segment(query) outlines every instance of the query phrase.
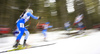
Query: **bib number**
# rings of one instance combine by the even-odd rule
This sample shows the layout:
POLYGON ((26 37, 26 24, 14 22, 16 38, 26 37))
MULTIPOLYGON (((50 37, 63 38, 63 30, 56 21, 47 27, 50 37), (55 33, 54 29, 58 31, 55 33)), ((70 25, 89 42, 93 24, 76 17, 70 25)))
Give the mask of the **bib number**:
POLYGON ((24 28, 24 24, 22 23, 20 23, 20 27, 23 28, 24 28))

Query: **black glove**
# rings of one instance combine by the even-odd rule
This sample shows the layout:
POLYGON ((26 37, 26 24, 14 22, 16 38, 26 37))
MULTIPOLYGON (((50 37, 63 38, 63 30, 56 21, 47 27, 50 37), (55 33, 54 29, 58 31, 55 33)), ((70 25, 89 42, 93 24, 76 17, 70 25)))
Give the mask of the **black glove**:
POLYGON ((42 18, 40 17, 37 19, 40 20, 42 18))

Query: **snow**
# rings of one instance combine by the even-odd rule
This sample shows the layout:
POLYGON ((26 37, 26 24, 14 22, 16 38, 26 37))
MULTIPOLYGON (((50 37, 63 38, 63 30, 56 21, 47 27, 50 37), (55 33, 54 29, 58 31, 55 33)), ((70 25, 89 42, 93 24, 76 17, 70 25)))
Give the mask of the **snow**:
MULTIPOLYGON (((48 46, 39 47, 27 49, 15 51, 3 53, 0 54, 100 54, 100 38, 99 34, 100 36, 100 31, 99 31, 95 29, 94 31, 94 29, 92 30, 93 29, 85 31, 88 33, 84 35, 86 36, 83 36, 83 34, 81 35, 76 36, 68 38, 67 39, 68 35, 65 35, 61 33, 66 33, 66 31, 56 31, 46 33, 48 34, 48 39, 47 40, 54 42, 56 42, 56 44, 48 46)), ((30 34, 28 42, 29 44, 33 45, 37 43, 40 43, 43 39, 43 37, 41 33, 36 33, 38 34, 30 34)), ((11 42, 14 43, 14 41, 8 42, 10 43, 9 46, 11 43, 11 42)), ((14 39, 16 38, 12 37, 10 38, 14 39)), ((6 40, 4 41, 5 43, 6 45, 6 40)), ((0 46, 2 46, 1 43, 0 46)), ((23 41, 23 38, 22 39, 23 41)))

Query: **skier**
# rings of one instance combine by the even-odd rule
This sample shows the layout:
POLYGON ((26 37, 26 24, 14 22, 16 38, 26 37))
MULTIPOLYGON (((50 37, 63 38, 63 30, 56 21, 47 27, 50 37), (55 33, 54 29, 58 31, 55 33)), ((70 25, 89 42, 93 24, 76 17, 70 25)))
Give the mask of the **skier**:
POLYGON ((20 19, 19 18, 16 22, 18 30, 20 31, 16 39, 16 42, 14 46, 12 47, 17 47, 19 43, 21 38, 25 31, 27 34, 27 35, 24 40, 23 46, 27 45, 26 44, 26 41, 28 37, 29 33, 29 32, 24 26, 24 25, 30 18, 31 16, 33 19, 40 20, 41 18, 42 17, 37 17, 33 15, 33 10, 31 9, 27 9, 21 14, 20 19))
POLYGON ((67 35, 69 35, 71 30, 73 29, 71 28, 70 27, 70 21, 69 21, 65 23, 64 22, 64 27, 66 31, 68 31, 67 35))
POLYGON ((84 29, 87 28, 82 24, 84 23, 80 22, 77 24, 79 30, 78 33, 82 34, 80 33, 84 33, 84 29))
POLYGON ((47 34, 46 33, 48 28, 52 28, 53 26, 48 25, 50 24, 50 22, 46 22, 43 26, 42 34, 44 35, 44 41, 48 41, 46 40, 47 34))
POLYGON ((69 31, 73 28, 69 28, 70 26, 70 21, 69 21, 65 23, 64 22, 64 26, 65 30, 69 31))

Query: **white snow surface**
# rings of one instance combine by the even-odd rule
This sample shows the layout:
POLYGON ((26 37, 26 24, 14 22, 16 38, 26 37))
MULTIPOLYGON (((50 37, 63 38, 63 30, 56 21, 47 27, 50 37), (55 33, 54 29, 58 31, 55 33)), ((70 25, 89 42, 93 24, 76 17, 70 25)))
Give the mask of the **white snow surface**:
MULTIPOLYGON (((92 30, 86 30, 86 34, 82 35, 84 34, 80 35, 79 35, 72 37, 68 38, 68 35, 64 35, 63 33, 68 33, 65 31, 57 31, 49 32, 47 33, 48 37, 47 40, 49 41, 56 42, 56 44, 48 46, 40 47, 33 48, 21 50, 9 52, 4 53, 0 53, 1 54, 100 54, 100 31, 99 31, 95 29, 90 29, 92 30)), ((44 36, 40 33, 36 33, 38 34, 30 34, 29 38, 27 42, 27 43, 31 45, 35 45, 41 43, 42 43, 43 37, 44 36)), ((4 48, 5 50, 4 46, 12 46, 14 43, 15 37, 5 37, 4 39, 7 39, 2 42, 5 42, 1 44, 1 39, 3 39, 3 38, 0 38, 0 50, 1 52, 4 48)), ((24 38, 25 37, 22 37, 21 42, 22 43, 24 38)))

